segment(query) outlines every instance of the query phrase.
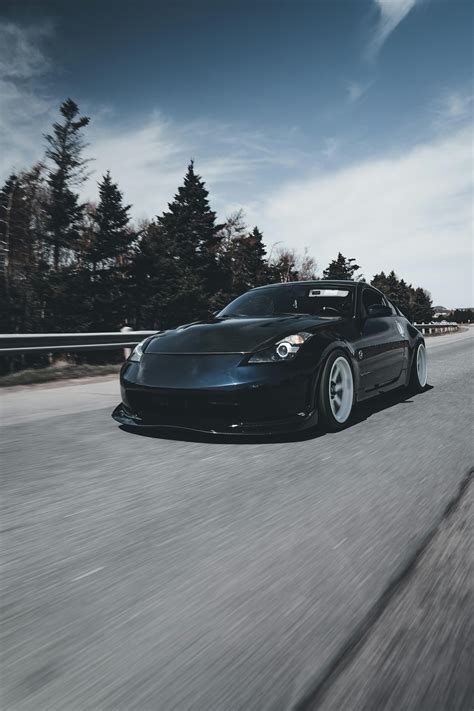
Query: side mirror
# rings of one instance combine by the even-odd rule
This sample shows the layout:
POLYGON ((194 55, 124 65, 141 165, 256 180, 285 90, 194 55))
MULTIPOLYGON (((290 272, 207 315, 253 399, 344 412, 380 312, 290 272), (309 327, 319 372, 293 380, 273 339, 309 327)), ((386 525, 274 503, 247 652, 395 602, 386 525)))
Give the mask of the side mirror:
POLYGON ((392 312, 391 308, 385 305, 381 304, 371 304, 367 309, 367 315, 369 318, 380 317, 384 317, 391 316, 392 312))

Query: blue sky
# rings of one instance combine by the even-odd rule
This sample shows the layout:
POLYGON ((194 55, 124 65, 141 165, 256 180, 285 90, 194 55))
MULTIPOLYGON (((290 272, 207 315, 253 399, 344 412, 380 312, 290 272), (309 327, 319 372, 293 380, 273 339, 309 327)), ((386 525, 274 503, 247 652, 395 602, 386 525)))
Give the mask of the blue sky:
POLYGON ((93 174, 84 188, 84 197, 95 199, 97 177, 109 168, 133 206, 134 218, 152 217, 165 207, 181 180, 190 156, 209 186, 212 204, 221 218, 242 206, 250 224, 257 223, 264 231, 268 247, 277 242, 313 253, 321 271, 339 250, 358 259, 366 276, 393 268, 407 280, 430 289, 435 302, 450 306, 472 304, 472 122, 473 90, 472 57, 472 4, 466 0, 218 0, 64 2, 60 1, 2 0, 0 7, 0 177, 29 165, 42 154, 41 134, 53 121, 58 103, 70 95, 92 119, 88 132, 93 174))

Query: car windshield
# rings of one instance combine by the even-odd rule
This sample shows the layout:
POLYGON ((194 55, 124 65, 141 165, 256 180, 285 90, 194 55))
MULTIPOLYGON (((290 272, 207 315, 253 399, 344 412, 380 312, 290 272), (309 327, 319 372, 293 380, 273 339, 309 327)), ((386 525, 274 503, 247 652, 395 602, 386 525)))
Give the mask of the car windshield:
POLYGON ((353 312, 353 305, 354 291, 353 287, 329 286, 310 283, 306 285, 280 285, 267 287, 247 292, 232 302, 219 313, 218 317, 222 318, 237 317, 268 317, 286 315, 313 315, 323 317, 332 317, 337 316, 344 317, 351 316, 353 312))

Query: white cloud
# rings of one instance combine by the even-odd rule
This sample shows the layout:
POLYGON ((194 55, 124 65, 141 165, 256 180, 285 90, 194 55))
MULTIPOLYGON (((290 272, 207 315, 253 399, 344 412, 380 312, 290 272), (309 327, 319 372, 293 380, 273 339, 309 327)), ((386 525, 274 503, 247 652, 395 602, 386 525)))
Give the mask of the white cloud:
POLYGON ((109 117, 106 124, 99 121, 92 123, 87 135, 93 147, 92 180, 82 188, 84 197, 93 199, 96 193, 95 181, 107 170, 111 171, 113 179, 117 181, 126 198, 133 206, 133 215, 138 218, 150 217, 162 211, 173 197, 182 181, 188 163, 191 158, 195 158, 197 172, 203 176, 211 193, 212 207, 225 214, 235 199, 235 186, 239 184, 240 192, 248 190, 258 175, 277 166, 287 166, 293 164, 294 158, 289 150, 287 142, 273 142, 258 134, 208 120, 181 124, 169 120, 159 113, 154 113, 136 125, 126 128, 114 126, 109 117))
MULTIPOLYGON (((94 200, 97 194, 96 181, 109 169, 133 207, 135 217, 151 216, 164 209, 181 182, 190 157, 196 158, 198 171, 204 176, 212 192, 212 203, 219 209, 225 208, 229 202, 230 184, 238 180, 243 188, 250 185, 257 174, 274 166, 288 166, 294 164, 297 154, 289 150, 291 136, 270 139, 261 133, 242 127, 219 124, 211 120, 195 120, 185 124, 173 122, 157 112, 152 112, 136 121, 135 125, 120 126, 112 108, 80 106, 93 119, 84 133, 91 146, 86 152, 93 157, 91 178, 82 188, 82 197, 94 200)), ((48 59, 41 49, 42 41, 53 34, 50 27, 24 27, 0 22, 0 136, 0 181, 12 172, 27 168, 45 155, 43 135, 57 118, 59 105, 64 97, 49 97, 43 87, 44 74, 51 68, 48 59)))
POLYGON ((0 74, 7 79, 23 79, 42 74, 50 67, 49 60, 41 50, 40 45, 42 40, 47 38, 51 35, 52 29, 51 25, 47 24, 28 27, 22 27, 10 22, 2 22, 0 26, 0 74))
MULTIPOLYGON (((248 223, 263 227, 268 244, 281 240, 302 250, 307 245, 323 269, 339 250, 358 259, 367 277, 382 269, 394 269, 406 279, 430 289, 436 302, 451 306, 471 303, 471 238, 472 136, 465 124, 472 110, 472 94, 448 91, 436 107, 441 137, 409 150, 364 161, 337 171, 313 173, 305 179, 289 180, 292 171, 301 177, 305 166, 319 162, 297 131, 299 150, 295 150, 292 135, 270 136, 239 126, 219 125, 209 120, 178 124, 157 113, 143 117, 134 125, 120 126, 112 110, 107 112, 97 107, 81 107, 94 118, 87 130, 94 176, 84 187, 84 197, 96 198, 95 180, 108 169, 134 207, 134 217, 150 217, 164 209, 181 182, 188 160, 193 157, 210 190, 211 202, 220 217, 243 205, 248 210, 248 223)), ((28 167, 43 154, 41 134, 49 128, 62 98, 46 96, 40 72, 48 71, 48 60, 40 49, 46 30, 16 29, 0 24, 0 66, 4 73, 0 83, 0 180, 12 170, 28 167)), ((329 160, 342 152, 336 137, 328 137, 319 152, 329 160)))
POLYGON ((0 154, 2 158, 0 169, 0 178, 4 177, 13 170, 20 170, 40 158, 43 152, 41 135, 50 122, 52 114, 50 101, 38 89, 38 81, 50 66, 48 58, 41 49, 41 43, 51 35, 52 29, 47 25, 32 27, 20 27, 11 23, 0 23, 0 154))
POLYGON ((264 230, 267 243, 282 240, 288 245, 302 249, 307 246, 323 268, 341 250, 346 256, 355 257, 368 278, 378 271, 394 269, 407 280, 430 290, 436 302, 449 306, 469 304, 472 298, 472 136, 470 127, 459 130, 448 136, 401 153, 359 163, 331 173, 286 183, 252 209, 251 222, 256 221, 264 230))
POLYGON ((370 55, 375 56, 389 36, 413 8, 418 0, 374 0, 379 14, 378 19, 370 49, 370 55))

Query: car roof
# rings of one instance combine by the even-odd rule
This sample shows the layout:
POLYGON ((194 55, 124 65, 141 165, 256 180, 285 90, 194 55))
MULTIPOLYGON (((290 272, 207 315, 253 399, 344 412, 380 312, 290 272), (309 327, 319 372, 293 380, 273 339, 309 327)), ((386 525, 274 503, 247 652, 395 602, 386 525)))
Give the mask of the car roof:
POLYGON ((369 286, 371 286, 363 282, 352 280, 299 280, 301 281, 280 282, 276 282, 258 287, 255 287, 251 290, 265 289, 265 288, 277 286, 288 287, 296 285, 321 285, 326 287, 335 286, 339 287, 344 286, 350 286, 355 287, 362 284, 369 286))

